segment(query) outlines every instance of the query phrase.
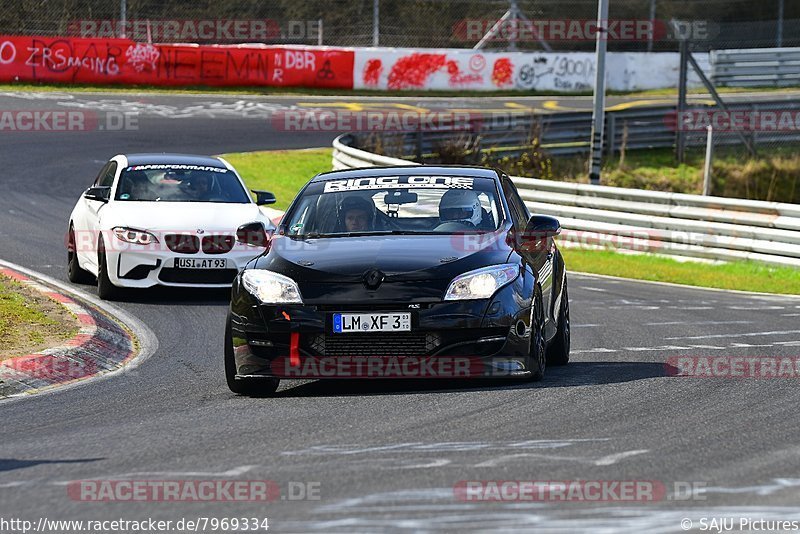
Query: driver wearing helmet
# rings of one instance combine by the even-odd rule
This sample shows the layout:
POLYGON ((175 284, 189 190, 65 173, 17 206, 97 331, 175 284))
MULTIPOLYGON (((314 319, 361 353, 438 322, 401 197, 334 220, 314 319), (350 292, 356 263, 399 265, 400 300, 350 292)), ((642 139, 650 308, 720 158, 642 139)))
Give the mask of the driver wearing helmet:
POLYGON ((376 209, 372 201, 359 196, 352 195, 345 198, 340 205, 339 212, 340 227, 343 227, 345 232, 358 232, 371 231, 374 227, 376 209))
POLYGON ((483 214, 478 193, 472 190, 456 189, 450 189, 441 197, 439 205, 439 215, 442 226, 446 224, 448 227, 454 223, 460 223, 462 226, 478 228, 480 226, 483 214))

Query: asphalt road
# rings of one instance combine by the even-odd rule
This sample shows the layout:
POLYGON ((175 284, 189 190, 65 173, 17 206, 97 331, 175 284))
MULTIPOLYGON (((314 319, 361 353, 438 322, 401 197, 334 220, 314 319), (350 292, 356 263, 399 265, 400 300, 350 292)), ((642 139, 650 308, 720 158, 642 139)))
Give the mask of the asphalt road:
MULTIPOLYGON (((537 384, 494 382, 285 382, 275 399, 235 397, 225 386, 222 365, 222 339, 226 292, 149 291, 119 305, 148 325, 159 339, 159 350, 134 371, 53 394, 0 403, 0 519, 178 519, 205 517, 268 517, 271 532, 339 531, 343 532, 488 530, 681 532, 681 520, 721 517, 800 520, 800 420, 797 416, 800 392, 794 379, 689 378, 668 376, 664 362, 674 356, 797 356, 800 349, 800 299, 762 297, 573 275, 570 283, 573 321, 573 361, 567 368, 549 369, 545 380, 537 384), (272 503, 220 502, 83 502, 69 497, 70 480, 275 480, 285 497, 272 503), (667 489, 665 498, 656 502, 462 502, 454 497, 454 486, 461 480, 520 480, 557 481, 572 480, 653 481, 667 489), (681 501, 679 488, 689 483, 706 490, 699 498, 681 501), (303 484, 319 499, 292 500, 288 491, 303 484)), ((65 281, 64 231, 71 207, 105 160, 117 152, 168 151, 207 153, 328 145, 334 133, 281 134, 269 128, 268 122, 226 110, 182 116, 154 111, 152 107, 214 107, 200 102, 232 102, 216 97, 147 98, 135 131, 2 133, 0 161, 0 257, 65 281)), ((51 96, 41 99, 0 96, 0 109, 46 109, 71 106, 51 96)), ((103 99, 133 101, 133 97, 83 95, 72 100, 89 109, 103 99)), ((287 104, 277 99, 256 99, 262 108, 287 104)))

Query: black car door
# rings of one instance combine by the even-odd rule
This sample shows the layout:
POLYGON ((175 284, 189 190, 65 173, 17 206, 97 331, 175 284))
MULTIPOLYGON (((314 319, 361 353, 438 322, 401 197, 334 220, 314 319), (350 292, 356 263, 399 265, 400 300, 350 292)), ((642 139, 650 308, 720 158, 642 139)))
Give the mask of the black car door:
POLYGON ((510 178, 504 176, 502 182, 503 191, 509 206, 515 230, 518 237, 515 241, 515 247, 517 251, 532 267, 538 278, 542 291, 543 302, 548 330, 553 326, 553 315, 551 310, 553 274, 553 255, 555 251, 555 244, 552 237, 530 236, 524 235, 530 216, 529 212, 510 178), (521 236, 524 236, 525 245, 522 244, 521 236))

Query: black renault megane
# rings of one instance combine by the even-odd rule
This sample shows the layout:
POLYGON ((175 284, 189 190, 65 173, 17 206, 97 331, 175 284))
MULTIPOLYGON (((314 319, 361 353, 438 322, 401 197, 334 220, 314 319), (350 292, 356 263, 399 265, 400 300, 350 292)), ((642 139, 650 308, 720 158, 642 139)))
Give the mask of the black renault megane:
POLYGON ((456 166, 404 166, 327 172, 316 176, 298 193, 274 234, 257 221, 240 227, 236 236, 241 243, 268 249, 246 265, 234 281, 225 338, 225 371, 230 390, 243 394, 268 394, 275 391, 281 378, 464 378, 510 376, 541 380, 546 366, 567 364, 570 346, 569 305, 565 264, 553 238, 561 231, 557 219, 530 214, 509 177, 496 169, 456 166))

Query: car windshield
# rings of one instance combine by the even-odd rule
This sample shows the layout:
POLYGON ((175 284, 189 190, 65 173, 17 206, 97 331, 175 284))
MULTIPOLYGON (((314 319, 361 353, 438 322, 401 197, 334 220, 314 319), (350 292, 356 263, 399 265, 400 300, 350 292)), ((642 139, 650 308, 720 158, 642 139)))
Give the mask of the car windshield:
POLYGON ((393 234, 447 234, 495 231, 503 218, 502 204, 498 200, 495 181, 487 178, 451 176, 382 176, 315 182, 310 184, 296 201, 283 227, 287 236, 310 237, 338 237, 346 235, 393 234))
POLYGON ((127 167, 122 172, 114 199, 124 201, 202 202, 221 203, 250 203, 250 197, 235 174, 227 168, 195 165, 140 165, 127 167))

